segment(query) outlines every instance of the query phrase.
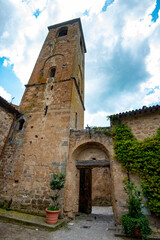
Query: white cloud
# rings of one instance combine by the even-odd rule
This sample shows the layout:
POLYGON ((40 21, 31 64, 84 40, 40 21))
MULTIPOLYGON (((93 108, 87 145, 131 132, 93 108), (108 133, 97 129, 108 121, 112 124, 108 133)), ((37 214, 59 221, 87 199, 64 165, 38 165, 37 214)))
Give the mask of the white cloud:
POLYGON ((87 125, 91 127, 98 126, 103 127, 108 126, 110 125, 110 121, 107 118, 108 115, 109 117, 109 113, 105 112, 98 112, 94 114, 90 114, 86 109, 85 114, 85 119, 84 124, 86 128, 87 125))
POLYGON ((4 88, 0 86, 0 96, 7 100, 8 101, 12 100, 11 99, 11 94, 7 93, 4 89, 4 88))
POLYGON ((148 95, 147 94, 144 98, 144 104, 145 106, 149 106, 151 103, 155 104, 159 102, 160 102, 160 89, 154 89, 152 93, 148 95))
POLYGON ((8 10, 8 2, 10 2, 10 10, 12 14, 8 14, 8 18, 5 18, 6 24, 5 22, 6 27, 5 32, 2 32, 2 36, 0 39, 1 42, 0 47, 0 57, 4 56, 9 59, 10 59, 10 63, 14 64, 13 70, 22 83, 26 84, 29 78, 37 57, 41 46, 46 34, 47 30, 47 22, 45 22, 46 18, 44 15, 43 21, 40 16, 37 20, 33 14, 33 9, 36 10, 37 5, 34 5, 31 0, 29 3, 26 2, 10 0, 5 2, 4 5, 3 11, 8 10), (3 40, 5 35, 5 41, 3 40))
POLYGON ((4 59, 3 66, 5 66, 6 67, 11 65, 11 61, 6 59, 4 59))
POLYGON ((9 33, 6 31, 4 32, 3 33, 1 37, 3 39, 5 39, 9 37, 9 33))

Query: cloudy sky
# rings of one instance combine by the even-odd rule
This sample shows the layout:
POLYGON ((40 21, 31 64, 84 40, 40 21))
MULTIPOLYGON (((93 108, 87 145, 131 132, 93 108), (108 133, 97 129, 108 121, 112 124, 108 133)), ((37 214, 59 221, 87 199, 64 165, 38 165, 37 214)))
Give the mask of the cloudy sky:
POLYGON ((0 95, 10 102, 18 105, 24 91, 24 86, 28 81, 38 55, 48 31, 47 27, 68 20, 79 17, 81 18, 87 49, 85 69, 85 105, 86 109, 85 114, 85 124, 92 126, 107 126, 106 116, 112 114, 135 109, 145 106, 150 106, 160 104, 160 10, 160 0, 83 0, 79 1, 73 0, 0 0, 1 5, 0 10, 0 95))

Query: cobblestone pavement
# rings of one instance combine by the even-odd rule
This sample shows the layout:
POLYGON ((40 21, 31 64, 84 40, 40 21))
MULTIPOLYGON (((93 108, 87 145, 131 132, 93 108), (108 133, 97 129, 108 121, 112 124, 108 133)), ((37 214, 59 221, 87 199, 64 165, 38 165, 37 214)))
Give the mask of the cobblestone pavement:
POLYGON ((40 230, 35 228, 33 229, 28 228, 7 223, 0 223, 0 240, 119 240, 123 238, 114 236, 114 227, 115 227, 113 218, 112 209, 110 208, 102 208, 94 207, 91 215, 82 214, 76 217, 76 219, 72 221, 66 226, 55 232, 49 232, 40 230))

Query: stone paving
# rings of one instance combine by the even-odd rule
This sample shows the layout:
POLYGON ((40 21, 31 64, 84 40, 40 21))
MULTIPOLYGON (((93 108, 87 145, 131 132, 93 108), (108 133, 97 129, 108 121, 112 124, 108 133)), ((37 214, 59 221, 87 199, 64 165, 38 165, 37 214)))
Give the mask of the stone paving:
POLYGON ((114 222, 112 210, 111 208, 104 208, 94 207, 91 215, 82 214, 76 217, 76 219, 68 223, 68 225, 60 229, 55 232, 49 232, 40 230, 37 228, 32 229, 7 223, 0 223, 0 239, 3 240, 59 240, 119 240, 124 238, 114 236, 115 231, 114 230, 115 225, 114 222))

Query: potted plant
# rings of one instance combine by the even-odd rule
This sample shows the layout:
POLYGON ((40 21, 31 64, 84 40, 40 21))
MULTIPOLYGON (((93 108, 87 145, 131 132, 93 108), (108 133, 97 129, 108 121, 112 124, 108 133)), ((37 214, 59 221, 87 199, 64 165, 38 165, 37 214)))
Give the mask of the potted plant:
POLYGON ((53 191, 53 195, 51 197, 53 204, 48 208, 46 208, 46 222, 50 224, 56 224, 56 223, 58 219, 59 212, 61 211, 59 207, 59 198, 60 190, 64 187, 65 179, 65 175, 61 173, 60 174, 54 173, 52 174, 52 178, 50 182, 50 187, 53 191))
POLYGON ((122 223, 122 227, 125 234, 130 237, 141 237, 141 239, 148 239, 147 235, 150 235, 152 232, 151 228, 149 226, 149 222, 147 218, 142 212, 142 191, 138 190, 134 183, 129 181, 123 181, 125 182, 125 186, 124 189, 128 196, 127 201, 128 214, 126 214, 121 217, 122 223))

